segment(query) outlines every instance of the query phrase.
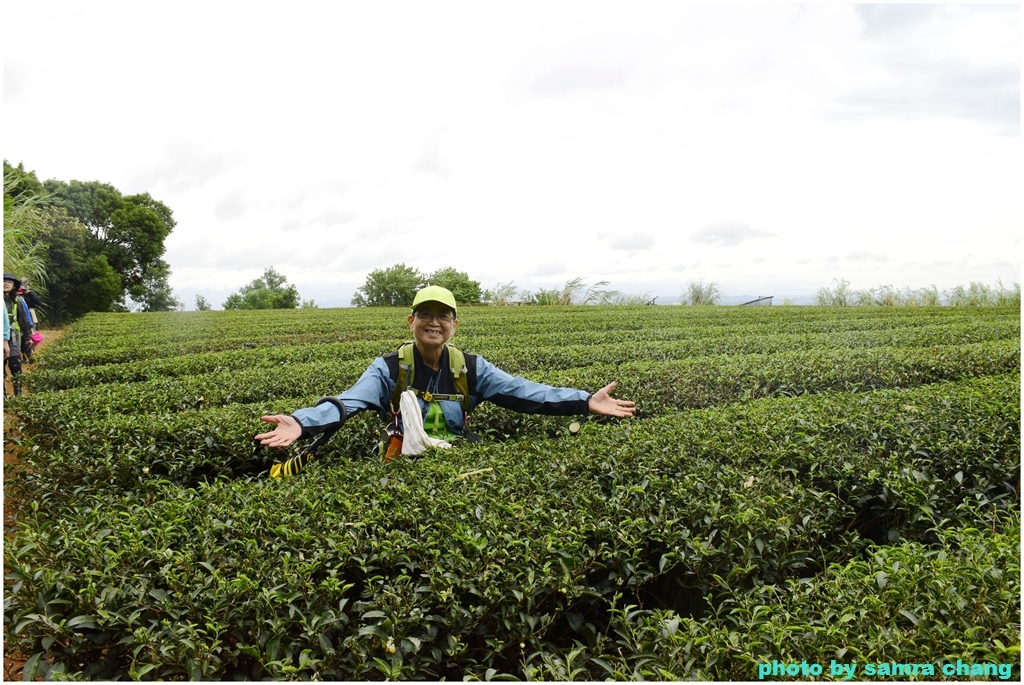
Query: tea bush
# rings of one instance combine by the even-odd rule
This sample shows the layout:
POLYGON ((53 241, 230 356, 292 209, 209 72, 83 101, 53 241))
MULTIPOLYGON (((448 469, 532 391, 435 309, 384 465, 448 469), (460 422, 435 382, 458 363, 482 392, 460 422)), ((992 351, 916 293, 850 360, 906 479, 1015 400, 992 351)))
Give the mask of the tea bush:
POLYGON ((754 679, 763 661, 1011 662, 1018 677, 1020 418, 1019 321, 999 312, 841 312, 794 307, 787 311, 568 308, 568 312, 475 310, 466 314, 458 344, 507 365, 518 358, 536 380, 594 388, 617 378, 617 394, 639 401, 640 419, 586 421, 576 436, 565 430, 569 417, 523 417, 484 405, 471 422, 491 439, 384 465, 365 450, 376 430, 375 416, 357 416, 299 476, 277 482, 264 476, 272 456, 252 451, 262 413, 291 411, 351 382, 372 357, 363 338, 403 333, 380 311, 309 310, 309 324, 333 355, 292 337, 300 313, 190 317, 160 352, 159 332, 173 330, 174 316, 89 316, 45 356, 53 384, 12 404, 21 421, 25 462, 7 491, 24 505, 5 547, 7 644, 29 658, 25 675, 81 679, 683 679, 754 679), (553 341, 537 350, 551 366, 530 359, 520 340, 553 341), (257 345, 202 351, 204 345, 247 337, 257 345), (642 344, 598 343, 613 330, 642 344), (134 334, 145 357, 127 360, 134 334), (342 330, 360 331, 346 353, 342 330), (88 380, 86 358, 105 375, 88 380), (289 364, 283 350, 306 350, 289 364), (175 357, 194 373, 172 371, 175 357))
MULTIPOLYGON (((971 528, 939 529, 936 547, 914 542, 872 548, 849 562, 832 564, 817 578, 790 579, 783 585, 766 584, 738 593, 721 578, 721 598, 712 620, 699 620, 664 610, 648 611, 620 603, 611 613, 610 631, 621 646, 617 653, 596 655, 582 645, 570 651, 578 675, 589 671, 596 678, 633 679, 702 679, 753 680, 760 666, 774 662, 823 665, 822 677, 802 679, 845 679, 829 672, 832 659, 858 667, 853 679, 872 680, 864 675, 867 664, 931 664, 936 674, 923 680, 951 680, 940 669, 957 662, 1011 666, 1003 680, 1019 678, 1020 646, 1006 627, 1019 624, 1020 524, 1018 512, 998 522, 999 533, 971 528)), ((526 667, 528 677, 564 679, 569 673, 564 660, 540 653, 526 667)))

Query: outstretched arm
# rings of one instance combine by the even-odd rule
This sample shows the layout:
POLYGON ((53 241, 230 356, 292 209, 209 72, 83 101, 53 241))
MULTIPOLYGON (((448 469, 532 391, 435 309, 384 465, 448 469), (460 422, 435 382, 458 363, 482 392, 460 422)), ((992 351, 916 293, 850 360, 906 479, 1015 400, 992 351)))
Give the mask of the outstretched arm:
POLYGON ((613 382, 603 388, 592 395, 588 402, 588 408, 591 414, 595 414, 623 418, 634 416, 635 408, 635 403, 632 401, 621 400, 611 397, 610 393, 617 383, 613 382))
POLYGON ((289 445, 300 437, 302 432, 302 427, 294 417, 286 415, 270 415, 261 417, 262 421, 275 424, 275 428, 269 432, 256 435, 254 439, 259 441, 261 445, 272 447, 284 447, 289 445))

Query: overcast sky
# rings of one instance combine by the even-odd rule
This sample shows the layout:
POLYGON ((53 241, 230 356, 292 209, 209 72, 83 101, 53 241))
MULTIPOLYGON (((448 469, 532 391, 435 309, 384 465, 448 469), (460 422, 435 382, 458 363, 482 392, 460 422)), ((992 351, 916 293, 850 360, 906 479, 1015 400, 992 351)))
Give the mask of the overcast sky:
POLYGON ((109 182, 124 193, 147 192, 170 207, 178 224, 165 243, 171 286, 190 310, 198 292, 215 306, 272 265, 320 306, 346 306, 369 272, 401 262, 425 272, 452 265, 488 288, 511 282, 524 289, 561 286, 570 278, 609 282, 608 288, 674 300, 693 279, 716 283, 726 296, 807 297, 841 277, 857 289, 886 285, 917 288, 1021 281, 1021 18, 1019 5, 748 5, 623 1, 390 2, 224 1, 2 0, 4 68, 3 157, 48 179, 109 182))

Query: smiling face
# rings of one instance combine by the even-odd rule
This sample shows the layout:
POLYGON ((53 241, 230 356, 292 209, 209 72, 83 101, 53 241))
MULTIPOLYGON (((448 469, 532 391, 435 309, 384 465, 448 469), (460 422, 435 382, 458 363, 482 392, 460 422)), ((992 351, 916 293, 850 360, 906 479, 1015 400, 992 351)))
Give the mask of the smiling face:
POLYGON ((14 290, 14 282, 9 280, 4 280, 3 285, 3 289, 5 293, 14 290))
POLYGON ((438 351, 452 336, 457 328, 459 322, 454 317, 454 312, 447 306, 441 303, 431 301, 423 303, 416 311, 407 318, 416 344, 421 354, 438 351))

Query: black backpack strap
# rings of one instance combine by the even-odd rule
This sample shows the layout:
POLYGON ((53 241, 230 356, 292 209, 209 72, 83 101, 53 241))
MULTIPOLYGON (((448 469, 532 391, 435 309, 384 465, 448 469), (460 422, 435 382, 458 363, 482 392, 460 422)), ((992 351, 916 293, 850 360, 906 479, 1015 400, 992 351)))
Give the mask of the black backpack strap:
MULTIPOLYGON (((388 367, 390 376, 395 385, 390 402, 390 408, 393 417, 397 417, 400 410, 400 403, 401 395, 414 381, 414 362, 415 350, 412 342, 405 342, 394 352, 384 357, 388 367)), ((397 428, 397 418, 395 424, 397 428)))
MULTIPOLYGON (((467 370, 467 387, 469 398, 476 398, 477 378, 477 355, 473 354, 465 353, 466 366, 467 370)), ((469 406, 469 399, 463 407, 468 414, 469 406)))
MULTIPOLYGON (((415 357, 412 342, 405 342, 397 350, 384 356, 384 360, 388 368, 390 379, 396 383, 391 399, 390 405, 393 428, 397 431, 401 394, 413 384, 415 374, 413 361, 415 357), (403 364, 402 357, 403 351, 407 354, 408 365, 403 364)), ((464 426, 468 426, 468 417, 471 404, 471 398, 475 397, 477 382, 476 354, 463 353, 466 367, 465 381, 466 385, 461 387, 461 380, 456 380, 456 394, 433 394, 438 399, 449 399, 460 402, 463 410, 464 426)))

